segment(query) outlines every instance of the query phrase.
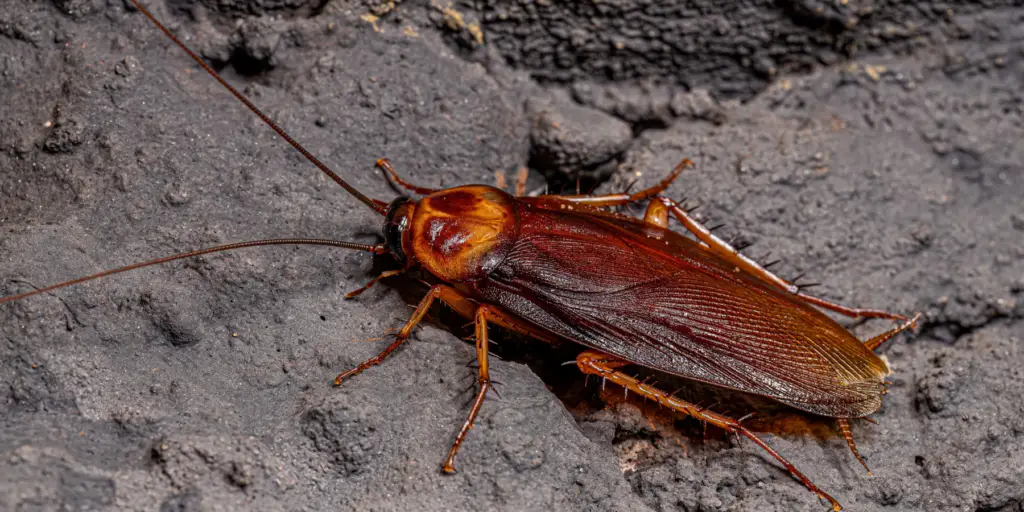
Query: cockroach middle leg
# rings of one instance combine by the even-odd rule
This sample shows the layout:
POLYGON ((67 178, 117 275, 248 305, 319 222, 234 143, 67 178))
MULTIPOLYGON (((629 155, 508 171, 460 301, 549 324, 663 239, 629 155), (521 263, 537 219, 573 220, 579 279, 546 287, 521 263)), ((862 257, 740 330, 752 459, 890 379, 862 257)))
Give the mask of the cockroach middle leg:
MULTIPOLYGON (((467 314, 465 309, 458 312, 464 316, 474 318, 478 379, 478 392, 470 409, 467 419, 457 435, 443 465, 443 471, 450 474, 455 473, 454 462, 456 455, 469 431, 473 426, 488 391, 493 390, 494 381, 490 380, 488 362, 488 325, 496 325, 515 332, 532 336, 543 341, 555 342, 555 338, 548 333, 535 328, 502 310, 494 306, 484 304, 476 307, 472 314, 467 314)), ((470 302, 469 306, 474 307, 470 302)))
POLYGON ((765 450, 781 464, 792 475, 799 480, 810 490, 830 503, 835 512, 843 508, 834 498, 817 487, 791 463, 752 432, 735 419, 719 414, 680 399, 652 386, 645 384, 615 368, 626 364, 617 358, 598 352, 588 350, 577 356, 577 365, 583 373, 596 375, 623 387, 633 392, 651 399, 664 406, 693 417, 703 422, 709 423, 732 433, 743 435, 765 450))
POLYGON ((435 300, 443 301, 464 316, 471 317, 476 306, 463 295, 452 287, 443 285, 437 285, 432 287, 426 296, 422 299, 405 325, 396 333, 394 341, 379 354, 361 363, 354 368, 340 374, 334 379, 334 385, 338 386, 346 379, 356 375, 373 366, 379 364, 389 355, 406 341, 414 328, 423 318, 435 300))
POLYGON ((667 177, 652 187, 630 194, 625 193, 601 195, 565 195, 541 196, 555 200, 596 207, 602 207, 617 206, 652 198, 666 190, 677 177, 687 168, 693 166, 693 162, 685 157, 672 171, 667 177))
POLYGON ((475 342, 477 361, 477 381, 479 389, 471 407, 467 418, 456 437, 443 465, 443 472, 450 474, 455 473, 454 460, 466 436, 473 426, 487 393, 492 387, 492 382, 489 375, 488 356, 488 320, 500 324, 506 323, 507 319, 501 311, 489 305, 481 305, 476 309, 475 318, 475 342))
MULTIPOLYGON (((914 317, 898 326, 873 337, 863 342, 865 346, 869 350, 873 351, 886 341, 906 330, 915 326, 922 314, 917 313, 914 317)), ((869 475, 873 474, 859 453, 850 428, 849 419, 840 417, 837 421, 841 432, 851 451, 857 459, 863 466, 869 475)))
POLYGON ((398 185, 416 194, 427 195, 434 193, 441 189, 436 189, 418 186, 408 182, 401 178, 387 158, 379 158, 376 163, 376 166, 384 171, 389 180, 398 185))
POLYGON ((650 201, 644 215, 644 219, 645 223, 659 227, 664 229, 668 228, 669 211, 665 204, 660 201, 650 201))
POLYGON ((662 203, 667 210, 710 251, 721 257, 749 274, 792 294, 809 303, 853 318, 880 318, 903 321, 908 320, 905 316, 880 310, 854 308, 802 293, 797 285, 779 277, 720 238, 692 217, 674 200, 664 197, 657 197, 653 201, 662 203))

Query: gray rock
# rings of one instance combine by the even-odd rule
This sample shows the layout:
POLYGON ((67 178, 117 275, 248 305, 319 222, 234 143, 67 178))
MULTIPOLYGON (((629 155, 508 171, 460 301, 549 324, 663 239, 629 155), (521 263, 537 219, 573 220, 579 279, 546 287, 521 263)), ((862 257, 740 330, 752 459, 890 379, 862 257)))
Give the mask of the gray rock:
MULTIPOLYGON (((667 193, 703 203, 703 220, 728 223, 723 232, 783 260, 777 271, 822 282, 816 293, 845 303, 926 314, 922 331, 881 348, 893 368, 892 385, 874 425, 856 421, 852 429, 875 476, 865 476, 830 422, 763 405, 752 423, 772 445, 851 510, 1009 510, 1024 502, 1020 424, 1024 424, 1021 207, 1024 124, 1020 8, 1007 2, 940 8, 928 2, 766 2, 737 10, 733 4, 592 3, 574 12, 559 2, 499 4, 456 2, 446 14, 425 2, 150 2, 155 12, 306 147, 370 196, 388 201, 397 195, 372 165, 386 155, 406 179, 427 187, 493 182, 494 170, 512 171, 530 162, 535 132, 524 99, 563 89, 573 93, 558 110, 574 136, 544 138, 567 168, 619 167, 601 191, 650 185, 686 155, 698 162, 667 193), (463 13, 458 40, 436 22, 463 13)), ((378 352, 387 341, 367 341, 404 322, 423 290, 415 278, 389 280, 354 301, 343 296, 390 265, 383 259, 318 247, 248 249, 153 267, 0 307, 0 510, 123 510, 825 510, 817 499, 755 446, 666 413, 585 380, 567 365, 573 351, 496 334, 492 371, 502 397, 489 397, 457 460, 459 474, 447 477, 438 470, 471 400, 473 348, 445 312, 384 363, 334 389, 333 376, 378 352)), ((0 14, 0 292, 7 295, 136 261, 230 241, 294 235, 378 242, 381 218, 345 195, 220 89, 140 15, 120 2, 19 2, 0 14)), ((741 416, 749 405, 736 397, 713 407, 741 416)), ((852 327, 863 339, 888 327, 879 322, 852 327)))

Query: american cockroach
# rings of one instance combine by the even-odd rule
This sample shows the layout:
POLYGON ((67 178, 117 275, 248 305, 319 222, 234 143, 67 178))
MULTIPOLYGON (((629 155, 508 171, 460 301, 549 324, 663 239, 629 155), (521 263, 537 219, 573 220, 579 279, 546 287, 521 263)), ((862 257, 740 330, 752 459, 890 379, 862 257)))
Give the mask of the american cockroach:
POLYGON ((602 195, 513 195, 489 185, 470 185, 444 189, 422 188, 404 181, 385 158, 376 163, 392 182, 423 198, 402 197, 386 202, 366 197, 306 150, 170 32, 137 0, 131 2, 217 81, 294 148, 351 195, 383 217, 383 243, 363 244, 334 240, 298 238, 255 240, 206 248, 113 269, 0 299, 1 304, 122 272, 194 256, 254 246, 291 244, 324 245, 390 256, 401 268, 384 273, 348 295, 353 298, 382 278, 417 269, 433 285, 387 347, 377 355, 336 377, 335 386, 384 360, 407 340, 436 300, 475 322, 478 392, 443 464, 443 472, 455 473, 455 457, 493 385, 488 369, 488 325, 495 325, 548 342, 572 342, 587 347, 574 362, 583 373, 600 377, 665 407, 746 437, 764 449, 810 490, 839 510, 841 505, 739 421, 680 399, 621 371, 625 365, 633 365, 771 399, 812 414, 834 418, 852 453, 866 467, 850 433, 849 419, 866 417, 879 409, 886 387, 887 364, 873 351, 884 342, 916 324, 917 319, 878 310, 852 308, 806 294, 796 284, 780 278, 706 229, 679 204, 661 194, 693 162, 684 158, 662 182, 640 192, 602 195), (900 322, 896 327, 863 342, 818 308, 854 318, 883 318, 900 322), (613 212, 608 208, 649 200, 642 220, 613 212), (669 218, 677 219, 694 238, 669 230, 669 218))

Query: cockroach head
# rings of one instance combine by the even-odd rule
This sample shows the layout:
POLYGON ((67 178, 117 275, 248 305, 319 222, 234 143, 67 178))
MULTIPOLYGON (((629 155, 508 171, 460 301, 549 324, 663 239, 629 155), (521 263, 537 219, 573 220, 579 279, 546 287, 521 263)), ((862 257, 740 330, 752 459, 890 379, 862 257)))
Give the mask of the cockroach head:
POLYGON ((391 202, 387 208, 386 219, 382 232, 389 250, 394 258, 401 266, 405 267, 408 261, 403 243, 403 237, 411 223, 412 213, 416 203, 408 197, 400 196, 391 202))

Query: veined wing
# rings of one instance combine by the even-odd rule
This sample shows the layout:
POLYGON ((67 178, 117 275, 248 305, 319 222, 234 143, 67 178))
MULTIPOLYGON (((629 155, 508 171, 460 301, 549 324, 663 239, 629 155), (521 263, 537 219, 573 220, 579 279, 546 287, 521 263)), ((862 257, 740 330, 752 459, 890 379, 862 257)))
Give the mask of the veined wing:
POLYGON ((834 417, 858 417, 875 411, 880 406, 886 365, 839 324, 817 310, 751 276, 746 275, 678 233, 618 217, 545 210, 525 203, 521 208, 522 232, 507 258, 477 290, 482 297, 559 336, 653 369, 734 389, 771 397, 806 411, 834 417))

